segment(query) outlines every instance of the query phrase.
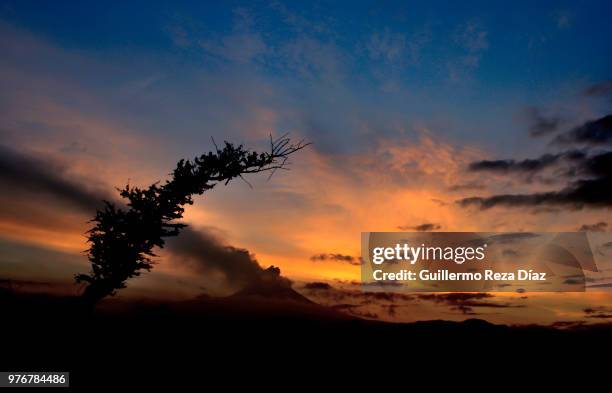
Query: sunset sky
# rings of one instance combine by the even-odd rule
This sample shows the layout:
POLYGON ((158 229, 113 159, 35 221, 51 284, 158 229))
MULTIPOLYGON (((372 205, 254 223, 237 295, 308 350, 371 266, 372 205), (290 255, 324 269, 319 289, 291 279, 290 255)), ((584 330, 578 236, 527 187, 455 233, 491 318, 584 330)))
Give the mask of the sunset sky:
MULTIPOLYGON (((358 287, 361 232, 412 230, 463 231, 610 231, 612 183, 608 156, 612 143, 612 89, 611 2, 551 2, 493 5, 488 2, 320 2, 219 2, 177 2, 155 5, 143 1, 111 6, 100 2, 68 2, 0 1, 0 256, 0 278, 68 286, 75 273, 88 271, 85 230, 101 199, 117 200, 115 187, 163 182, 180 158, 191 158, 215 148, 211 138, 265 151, 270 133, 310 141, 312 146, 292 156, 291 170, 247 177, 253 188, 239 179, 199 196, 185 214, 191 238, 214 247, 232 246, 252 253, 244 262, 278 266, 298 290, 317 301, 367 317, 391 320, 462 319, 474 315, 500 323, 539 323, 612 318, 612 293, 595 291, 584 294, 490 294, 470 298, 398 296, 382 299, 362 294, 358 287)), ((234 270, 187 249, 174 238, 159 254, 154 271, 130 282, 125 292, 189 297, 199 293, 228 294, 240 287, 246 279, 234 270)))

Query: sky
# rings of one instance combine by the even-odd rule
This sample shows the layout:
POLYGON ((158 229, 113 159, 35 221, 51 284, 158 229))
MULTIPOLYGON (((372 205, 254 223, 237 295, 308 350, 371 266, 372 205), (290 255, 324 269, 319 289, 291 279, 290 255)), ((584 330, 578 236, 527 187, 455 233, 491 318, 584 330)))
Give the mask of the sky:
MULTIPOLYGON (((600 1, 506 4, 487 2, 186 2, 107 4, 96 2, 0 1, 0 150, 2 158, 0 224, 0 276, 37 282, 69 282, 74 274, 87 270, 85 230, 101 199, 117 199, 114 187, 144 185, 165 179, 178 160, 212 150, 212 140, 239 143, 256 150, 266 148, 269 134, 304 138, 313 144, 293 157, 291 171, 247 178, 253 187, 239 180, 200 196, 184 215, 194 241, 209 245, 210 255, 231 256, 235 264, 212 264, 199 254, 183 252, 178 240, 160 252, 154 271, 134 281, 127 290, 188 296, 201 292, 224 295, 240 287, 245 278, 226 266, 275 265, 301 289, 323 302, 346 302, 359 275, 360 232, 410 230, 471 231, 542 231, 609 230, 611 201, 608 151, 612 135, 609 115, 612 101, 611 3, 600 1), (307 288, 307 284, 326 283, 346 295, 330 295, 323 285, 307 288)), ((556 294, 475 299, 514 307, 481 306, 490 320, 507 323, 525 321, 553 323, 562 319, 584 319, 594 314, 583 311, 603 306, 598 315, 611 314, 612 295, 600 293, 567 296, 561 303, 556 294)), ((399 312, 385 303, 361 313, 393 319, 466 318, 465 300, 410 298, 399 312)))

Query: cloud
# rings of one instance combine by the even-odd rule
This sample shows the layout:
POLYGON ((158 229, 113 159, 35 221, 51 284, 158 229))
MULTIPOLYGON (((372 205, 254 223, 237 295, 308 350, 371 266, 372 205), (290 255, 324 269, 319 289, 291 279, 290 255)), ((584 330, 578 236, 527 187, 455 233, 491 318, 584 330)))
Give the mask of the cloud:
POLYGON ((586 322, 584 321, 556 321, 549 325, 553 328, 564 329, 569 329, 573 328, 580 327, 586 324, 586 322))
POLYGON ((455 34, 455 41, 469 51, 473 53, 488 49, 489 48, 488 33, 477 20, 471 20, 458 29, 455 34))
POLYGON ((74 295, 75 291, 74 283, 69 281, 62 282, 58 281, 43 281, 0 278, 0 295, 6 294, 23 293, 51 293, 57 295, 74 295))
POLYGON ((112 193, 112 188, 97 179, 97 175, 80 175, 84 166, 71 160, 61 159, 51 154, 34 153, 24 150, 17 151, 11 147, 0 145, 0 226, 0 237, 59 249, 82 252, 86 247, 85 233, 89 226, 88 221, 103 204, 103 200, 118 201, 118 195, 112 193))
POLYGON ((448 306, 451 311, 457 311, 466 315, 476 315, 475 308, 521 308, 525 305, 495 301, 496 295, 488 293, 451 293, 429 294, 409 294, 394 292, 386 292, 382 291, 372 292, 336 288, 324 283, 307 283, 304 288, 311 297, 315 297, 321 301, 330 305, 339 304, 344 309, 349 309, 352 313, 355 307, 375 305, 383 308, 390 316, 394 316, 397 306, 405 306, 420 301, 425 301, 448 306))
MULTIPOLYGON (((499 194, 485 197, 477 196, 464 198, 456 201, 461 207, 477 206, 484 210, 497 206, 517 207, 530 206, 564 206, 576 209, 608 207, 612 205, 612 152, 603 152, 591 153, 587 150, 570 150, 559 153, 542 155, 538 158, 519 161, 508 160, 479 161, 471 163, 468 167, 470 171, 486 171, 504 174, 517 173, 525 173, 530 175, 548 168, 555 167, 563 163, 568 165, 564 172, 557 171, 556 175, 563 175, 569 179, 568 183, 562 188, 558 190, 529 193, 499 194)), ((612 141, 612 114, 589 122, 555 137, 552 144, 604 145, 612 141)))
POLYGON ((570 12, 564 10, 556 12, 555 19, 556 25, 558 29, 565 29, 570 28, 572 24, 573 16, 570 12))
POLYGON ((395 317, 397 313, 396 312, 396 311, 398 307, 397 305, 392 304, 390 305, 383 305, 383 308, 387 310, 387 314, 391 317, 395 317))
POLYGON ((5 194, 12 193, 16 199, 27 198, 39 200, 41 196, 65 203, 82 211, 93 214, 97 208, 101 206, 103 199, 109 200, 113 199, 107 191, 106 187, 91 179, 83 179, 71 174, 65 165, 48 157, 40 157, 16 151, 8 147, 0 145, 0 184, 5 194))
POLYGON ((331 305, 331 308, 336 310, 350 312, 348 313, 353 313, 353 310, 362 306, 358 304, 343 303, 339 303, 341 304, 337 304, 331 305))
POLYGON ((307 80, 322 80, 328 82, 336 82, 341 81, 345 77, 348 60, 346 53, 332 41, 325 41, 309 36, 304 36, 286 43, 279 51, 280 56, 279 60, 280 64, 284 64, 285 70, 298 75, 307 80))
POLYGON ((237 8, 233 10, 233 23, 231 32, 224 35, 217 35, 203 38, 190 29, 190 24, 183 20, 176 24, 171 25, 167 30, 174 44, 182 49, 200 48, 206 56, 238 64, 249 64, 263 60, 263 57, 271 53, 271 49, 264 40, 262 34, 254 29, 254 21, 252 16, 245 8, 237 8))
POLYGON ((583 95, 592 97, 607 96, 612 94, 612 80, 601 81, 590 85, 585 88, 582 92, 583 95))
POLYGON ((612 318, 612 308, 607 307, 603 306, 597 306, 599 307, 594 307, 586 308, 582 311, 586 314, 584 315, 588 318, 607 319, 608 319, 612 318))
POLYGON ((540 136, 549 134, 555 132, 558 128, 561 121, 559 117, 555 116, 546 116, 541 112, 539 108, 531 106, 525 109, 525 115, 529 124, 529 131, 530 135, 535 136, 540 136))
MULTIPOLYGON (((518 207, 533 206, 537 206, 545 204, 562 205, 571 205, 577 208, 584 206, 584 202, 575 197, 581 194, 578 192, 565 193, 567 192, 544 192, 546 193, 526 194, 502 194, 489 197, 470 197, 459 200, 458 203, 461 207, 476 206, 484 210, 497 206, 518 207)), ((606 206, 608 201, 604 204, 600 203, 596 205, 606 206)))
MULTIPOLYGON (((167 241, 167 248, 170 253, 172 262, 186 267, 193 272, 203 275, 211 275, 220 274, 229 286, 234 289, 238 289, 259 284, 272 284, 268 278, 270 269, 263 269, 255 258, 248 250, 227 245, 211 233, 203 230, 197 231, 190 227, 185 227, 177 237, 171 238, 167 241)), ((273 281, 284 281, 283 284, 289 284, 288 280, 278 275, 278 280, 273 281)))
POLYGON ((485 188, 485 186, 481 183, 477 181, 471 181, 466 183, 453 185, 449 187, 449 191, 454 192, 468 190, 480 190, 485 188))
POLYGON ((586 158, 586 153, 578 150, 573 150, 555 154, 545 154, 535 159, 526 159, 518 161, 512 159, 500 160, 485 160, 474 162, 469 165, 468 169, 475 172, 484 171, 502 173, 534 173, 553 166, 557 164, 562 160, 573 161, 578 161, 586 158))
POLYGON ((202 48, 211 55, 219 57, 223 59, 240 63, 249 63, 261 56, 265 55, 268 51, 266 44, 258 34, 250 33, 236 33, 216 40, 203 40, 199 43, 202 48))
POLYGON ((575 144, 598 145, 606 145, 612 143, 612 115, 606 115, 604 117, 584 123, 584 124, 558 136, 553 140, 552 144, 563 145, 575 144))
POLYGON ((351 314, 367 319, 379 319, 379 315, 376 313, 365 311, 359 311, 355 309, 350 309, 351 313, 351 314))
POLYGON ((306 33, 313 34, 318 34, 331 35, 335 34, 332 25, 335 21, 333 17, 320 14, 309 18, 300 13, 291 11, 285 4, 278 1, 272 1, 269 5, 271 9, 275 10, 279 15, 290 30, 301 35, 306 33))
MULTIPOLYGON (((409 309, 432 310, 432 316, 440 312, 437 306, 444 306, 445 310, 464 315, 477 315, 476 310, 518 308, 527 307, 523 304, 506 301, 490 293, 454 293, 410 294, 399 292, 391 292, 379 291, 373 292, 334 287, 325 283, 314 282, 306 285, 304 289, 309 297, 324 305, 335 307, 356 315, 356 311, 370 312, 380 310, 389 317, 395 318, 399 307, 409 309)), ((351 281, 350 285, 357 286, 362 284, 351 281)))
MULTIPOLYGON (((576 209, 589 208, 600 208, 612 206, 612 152, 604 152, 577 161, 575 165, 570 172, 574 177, 567 186, 559 190, 526 194, 500 194, 487 197, 468 197, 456 201, 461 207, 477 206, 482 209, 487 209, 497 206, 517 207, 549 205, 564 206, 576 209)), ((509 162, 509 167, 516 167, 517 163, 509 162)))
POLYGON ((600 247, 604 249, 608 248, 612 248, 612 242, 608 242, 606 243, 605 243, 600 247))
POLYGON ((374 32, 366 44, 366 48, 371 59, 376 60, 381 60, 387 62, 393 62, 401 58, 406 46, 406 39, 403 34, 393 33, 387 29, 382 32, 374 32))
MULTIPOLYGON (((402 293, 395 292, 373 291, 365 291, 342 288, 338 288, 322 282, 312 282, 304 285, 303 289, 307 291, 310 296, 319 298, 328 302, 339 303, 346 303, 351 301, 355 304, 363 305, 378 304, 382 302, 389 303, 410 302, 415 300, 414 296, 402 293)), ((361 285, 360 283, 355 285, 361 285)))
POLYGON ((488 244, 509 244, 535 238, 541 236, 537 233, 523 232, 515 232, 513 233, 506 233, 488 236, 486 240, 488 244))
MULTIPOLYGON (((502 253, 504 256, 513 257, 517 257, 519 254, 516 250, 510 249, 504 249, 502 252, 502 253)), ((510 284, 505 284, 508 285, 510 284)))
POLYGON ((585 281, 584 278, 568 278, 563 281, 563 284, 570 285, 584 285, 585 281))
POLYGON ((336 253, 320 253, 322 254, 317 254, 310 257, 310 261, 336 261, 345 262, 349 264, 358 266, 362 264, 362 261, 360 257, 353 257, 353 256, 336 253))
POLYGON ((201 48, 207 53, 213 56, 226 60, 234 62, 247 64, 257 60, 270 53, 271 50, 264 40, 261 34, 253 29, 254 22, 252 16, 244 8, 239 8, 234 11, 234 24, 232 33, 224 36, 211 39, 203 39, 198 42, 201 48))
POLYGON ((331 290, 332 286, 330 284, 322 282, 309 282, 311 283, 306 283, 303 287, 304 289, 311 290, 331 290))
POLYGON ((398 226, 397 228, 401 230, 413 230, 421 232, 427 232, 437 230, 441 228, 441 224, 431 223, 424 223, 419 225, 413 226, 398 226))
POLYGON ((472 20, 459 26, 453 35, 455 43, 461 48, 463 53, 454 57, 447 62, 447 67, 449 75, 449 79, 453 82, 458 82, 469 76, 470 72, 478 68, 482 53, 489 48, 488 33, 478 20, 472 20))
POLYGON ((451 310, 460 312, 467 315, 477 315, 473 308, 512 308, 525 307, 522 305, 516 305, 511 303, 491 302, 486 300, 496 297, 489 293, 449 293, 447 294, 420 294, 416 296, 422 300, 432 301, 450 306, 451 310))
POLYGON ((605 232, 608 226, 609 225, 605 222, 597 222, 599 223, 591 224, 584 224, 578 229, 579 231, 594 232, 605 232))

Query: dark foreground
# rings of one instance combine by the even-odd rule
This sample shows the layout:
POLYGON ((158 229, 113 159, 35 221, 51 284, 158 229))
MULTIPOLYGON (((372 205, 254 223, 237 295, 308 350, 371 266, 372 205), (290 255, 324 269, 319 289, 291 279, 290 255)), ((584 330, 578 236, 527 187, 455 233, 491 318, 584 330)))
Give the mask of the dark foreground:
POLYGON ((537 364, 545 359, 586 359, 593 350, 608 352, 612 335, 610 324, 561 330, 544 327, 512 327, 495 325, 479 320, 468 320, 464 322, 431 321, 408 324, 394 324, 357 319, 300 299, 275 299, 255 297, 203 298, 191 301, 166 303, 111 301, 103 302, 93 314, 79 312, 74 298, 27 295, 3 294, 1 298, 3 339, 0 371, 71 371, 71 386, 117 388, 123 386, 205 384, 222 381, 230 386, 239 382, 264 383, 281 375, 296 375, 305 381, 312 377, 343 375, 355 382, 373 373, 384 374, 394 368, 410 374, 416 365, 427 365, 433 369, 452 367, 471 362, 479 366, 510 357, 537 364))

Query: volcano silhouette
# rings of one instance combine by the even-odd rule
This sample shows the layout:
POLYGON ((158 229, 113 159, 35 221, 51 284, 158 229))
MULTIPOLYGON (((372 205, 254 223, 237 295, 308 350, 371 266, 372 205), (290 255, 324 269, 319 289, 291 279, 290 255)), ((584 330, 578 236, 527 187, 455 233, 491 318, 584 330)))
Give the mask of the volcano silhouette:
POLYGON ((249 283, 245 287, 228 298, 236 300, 250 298, 253 300, 263 300, 288 301, 306 304, 316 304, 293 289, 292 284, 290 280, 280 275, 280 269, 274 266, 270 267, 262 271, 259 279, 249 283))

